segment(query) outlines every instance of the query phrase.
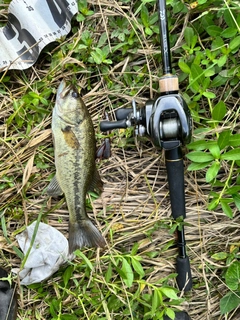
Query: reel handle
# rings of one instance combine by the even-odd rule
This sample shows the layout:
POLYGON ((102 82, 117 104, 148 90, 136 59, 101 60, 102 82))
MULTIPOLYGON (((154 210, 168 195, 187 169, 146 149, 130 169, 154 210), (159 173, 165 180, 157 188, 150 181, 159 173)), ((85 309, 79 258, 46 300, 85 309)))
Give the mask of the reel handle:
POLYGON ((104 132, 116 129, 123 128, 127 128, 127 120, 125 119, 117 121, 101 121, 100 124, 100 129, 103 133, 104 132))

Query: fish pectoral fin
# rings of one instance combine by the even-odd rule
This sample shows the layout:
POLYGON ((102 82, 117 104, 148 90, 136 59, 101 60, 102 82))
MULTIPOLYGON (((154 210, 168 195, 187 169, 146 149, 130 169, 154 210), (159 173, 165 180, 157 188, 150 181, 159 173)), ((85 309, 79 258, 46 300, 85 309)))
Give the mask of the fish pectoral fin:
POLYGON ((59 196, 63 194, 63 192, 57 180, 56 175, 55 175, 48 186, 46 191, 49 196, 51 196, 55 197, 59 196))
POLYGON ((95 168, 92 180, 88 191, 96 192, 97 194, 101 194, 101 193, 103 189, 103 183, 100 176, 98 171, 95 165, 95 168))

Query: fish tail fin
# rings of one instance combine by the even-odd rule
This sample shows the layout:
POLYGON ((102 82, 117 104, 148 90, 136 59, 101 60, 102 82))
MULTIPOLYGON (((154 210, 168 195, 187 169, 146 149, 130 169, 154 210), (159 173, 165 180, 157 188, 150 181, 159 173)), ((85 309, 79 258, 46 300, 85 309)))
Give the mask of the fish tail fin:
POLYGON ((73 223, 69 222, 69 252, 70 254, 76 250, 76 249, 80 249, 84 247, 104 247, 106 244, 106 242, 99 230, 97 229, 89 218, 88 218, 84 220, 81 220, 81 222, 77 222, 73 223))

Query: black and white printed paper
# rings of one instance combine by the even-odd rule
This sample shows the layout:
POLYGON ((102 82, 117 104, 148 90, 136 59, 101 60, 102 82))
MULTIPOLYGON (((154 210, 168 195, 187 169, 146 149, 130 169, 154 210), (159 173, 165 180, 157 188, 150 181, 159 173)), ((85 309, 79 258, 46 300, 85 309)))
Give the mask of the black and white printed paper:
POLYGON ((26 69, 32 66, 36 61, 41 51, 46 45, 67 34, 71 28, 71 20, 78 10, 76 0, 12 0, 9 6, 8 12, 8 21, 5 27, 0 28, 0 71, 8 69, 26 69))

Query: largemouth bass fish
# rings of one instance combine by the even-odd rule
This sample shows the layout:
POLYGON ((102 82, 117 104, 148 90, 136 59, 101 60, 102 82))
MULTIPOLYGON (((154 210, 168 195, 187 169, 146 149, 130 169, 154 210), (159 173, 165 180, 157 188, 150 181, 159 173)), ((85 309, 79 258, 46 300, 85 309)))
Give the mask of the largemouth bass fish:
POLYGON ((47 189, 47 193, 51 196, 58 196, 64 193, 69 211, 69 252, 70 254, 77 249, 84 247, 102 247, 106 244, 102 235, 89 218, 86 212, 86 195, 89 190, 93 190, 101 192, 102 186, 102 182, 96 168, 95 159, 96 148, 94 127, 88 110, 78 93, 77 89, 71 85, 67 86, 65 81, 62 81, 57 92, 56 101, 52 116, 52 130, 54 147, 56 174, 47 189))

